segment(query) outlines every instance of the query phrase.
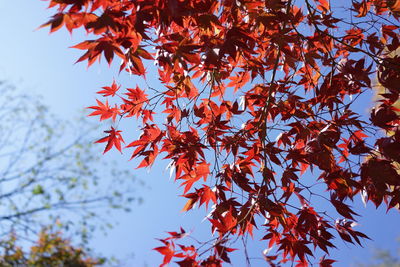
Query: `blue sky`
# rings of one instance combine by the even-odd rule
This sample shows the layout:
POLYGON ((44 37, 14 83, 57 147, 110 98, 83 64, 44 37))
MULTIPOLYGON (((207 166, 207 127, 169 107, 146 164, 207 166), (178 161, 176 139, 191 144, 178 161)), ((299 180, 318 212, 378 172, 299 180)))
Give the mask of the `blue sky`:
MULTIPOLYGON (((82 51, 67 48, 82 40, 82 33, 77 33, 72 36, 65 30, 49 35, 47 29, 35 30, 46 21, 53 12, 46 10, 47 3, 42 1, 13 0, 15 1, 0 0, 0 8, 3 12, 0 21, 1 48, 0 53, 0 80, 6 80, 30 92, 41 95, 45 104, 49 105, 52 112, 63 118, 73 120, 83 108, 95 103, 96 93, 100 87, 111 84, 114 77, 131 86, 142 83, 137 77, 122 76, 118 78, 118 72, 104 64, 95 64, 88 70, 85 64, 74 64, 82 51)), ((160 162, 149 171, 145 169, 135 170, 136 162, 128 162, 128 156, 111 152, 104 156, 122 162, 123 167, 131 168, 133 175, 145 181, 151 189, 140 189, 144 200, 143 205, 134 205, 130 214, 116 213, 110 221, 118 222, 106 237, 99 233, 92 242, 93 249, 107 256, 115 256, 125 261, 125 266, 155 266, 162 261, 159 254, 151 250, 160 244, 155 238, 165 237, 165 231, 177 231, 181 225, 188 230, 194 230, 196 237, 205 241, 209 223, 201 221, 205 215, 202 210, 187 214, 180 212, 186 200, 178 197, 182 192, 178 185, 174 184, 165 168, 168 162, 160 162)), ((368 234, 374 241, 364 241, 364 249, 337 240, 338 250, 334 250, 331 256, 341 262, 338 266, 348 266, 356 262, 365 262, 370 257, 372 248, 376 247, 390 249, 395 252, 397 247, 396 239, 400 234, 398 227, 400 216, 398 211, 392 210, 387 214, 382 206, 378 211, 370 204, 364 209, 359 198, 354 205, 362 217, 356 229, 368 234)), ((234 252, 233 266, 244 266, 244 258, 242 252, 234 252)), ((139 135, 137 127, 132 120, 132 125, 124 125, 133 130, 133 135, 139 135)), ((256 243, 251 249, 256 256, 261 247, 262 243, 256 243)))

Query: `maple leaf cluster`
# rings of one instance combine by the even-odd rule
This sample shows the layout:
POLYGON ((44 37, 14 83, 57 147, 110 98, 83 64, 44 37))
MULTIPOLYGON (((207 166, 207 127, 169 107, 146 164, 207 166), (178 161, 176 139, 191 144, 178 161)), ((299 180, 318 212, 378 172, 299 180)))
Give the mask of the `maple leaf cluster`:
MULTIPOLYGON (((120 71, 143 77, 147 74, 144 61, 152 61, 158 70, 161 88, 124 88, 115 81, 98 92, 106 100, 98 101, 90 116, 100 116, 100 120, 113 120, 134 117, 141 120, 142 134, 123 148, 122 132, 114 125, 99 142, 106 142, 105 153, 113 147, 119 149, 133 149, 132 158, 140 159, 139 167, 150 167, 160 155, 172 161, 169 166, 175 170, 175 179, 183 185, 183 196, 189 200, 182 210, 189 211, 196 206, 213 207, 208 217, 212 232, 218 235, 208 248, 175 244, 187 234, 182 230, 160 241, 165 245, 155 249, 164 256, 164 266, 177 257, 179 266, 221 266, 223 262, 229 262, 232 240, 253 234, 254 229, 264 234, 262 241, 271 253, 262 255, 271 266, 293 260, 307 267, 317 250, 327 255, 334 246, 333 240, 336 235, 347 242, 360 244, 366 235, 354 229, 356 213, 349 204, 357 194, 379 206, 383 203, 390 209, 400 204, 400 141, 399 110, 395 107, 400 93, 400 56, 387 56, 400 50, 399 30, 400 0, 377 0, 347 1, 339 6, 326 0, 226 0, 222 1, 204 0, 49 0, 50 6, 58 11, 45 25, 54 31, 64 26, 71 32, 81 27, 97 39, 83 41, 74 47, 85 51, 78 61, 87 61, 89 66, 104 57, 110 65, 116 55, 121 59, 120 71), (377 82, 386 89, 375 106, 366 116, 364 104, 377 82), (329 214, 315 205, 318 199, 331 205, 338 213, 329 214), (158 123, 153 119, 157 109, 165 119, 165 123, 158 123), (109 100, 117 103, 109 106, 109 100)), ((319 262, 320 266, 330 266, 334 261, 323 256, 319 262)))

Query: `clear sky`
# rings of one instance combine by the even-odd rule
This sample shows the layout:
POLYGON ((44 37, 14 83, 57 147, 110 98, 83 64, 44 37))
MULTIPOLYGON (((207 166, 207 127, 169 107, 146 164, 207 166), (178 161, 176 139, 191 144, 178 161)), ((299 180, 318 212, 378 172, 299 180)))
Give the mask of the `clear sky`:
MULTIPOLYGON (((132 86, 142 83, 136 77, 118 77, 118 72, 103 65, 95 64, 88 70, 85 64, 74 64, 81 51, 67 48, 83 40, 81 34, 71 35, 65 30, 49 35, 47 29, 34 30, 48 19, 52 13, 46 9, 47 3, 39 0, 0 0, 0 9, 3 13, 0 17, 0 80, 6 80, 26 90, 43 96, 44 103, 50 106, 52 112, 63 118, 71 120, 77 116, 78 111, 95 103, 96 93, 101 86, 110 85, 114 77, 132 86)), ((128 155, 121 155, 117 153, 110 153, 105 156, 122 162, 132 170, 132 175, 144 180, 151 189, 142 188, 140 194, 145 199, 142 205, 134 205, 130 214, 116 214, 110 221, 119 221, 106 237, 99 233, 92 242, 93 249, 107 256, 113 256, 125 260, 125 266, 155 266, 162 262, 159 254, 151 250, 160 244, 155 238, 165 237, 165 231, 176 231, 181 226, 188 230, 194 230, 197 238, 205 240, 208 236, 201 236, 208 233, 208 222, 202 222, 204 215, 203 211, 186 214, 179 211, 186 201, 178 196, 183 191, 169 179, 169 173, 164 169, 168 162, 159 162, 150 171, 143 169, 135 170, 136 162, 128 162, 128 155)), ((356 229, 369 235, 374 241, 364 241, 364 249, 337 240, 338 250, 333 251, 332 256, 342 262, 337 266, 349 266, 356 262, 365 262, 369 258, 374 247, 396 250, 397 246, 396 240, 400 235, 400 213, 393 209, 387 214, 383 206, 377 211, 370 203, 365 210, 357 198, 357 210, 363 216, 356 229)), ((244 266, 244 258, 242 252, 234 252, 233 266, 244 266)), ((261 251, 261 246, 255 246, 253 255, 261 251)), ((129 127, 136 130, 138 126, 133 123, 129 127)), ((132 131, 138 135, 139 131, 132 131)))

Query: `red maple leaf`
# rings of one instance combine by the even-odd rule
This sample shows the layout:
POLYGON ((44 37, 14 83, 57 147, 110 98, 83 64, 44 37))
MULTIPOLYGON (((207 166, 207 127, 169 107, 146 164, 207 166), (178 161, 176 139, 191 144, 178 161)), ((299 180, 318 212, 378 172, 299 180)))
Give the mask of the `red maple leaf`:
POLYGON ((96 110, 94 111, 90 114, 87 116, 100 116, 100 121, 105 120, 110 118, 114 121, 116 120, 116 116, 120 114, 119 110, 116 105, 112 109, 109 105, 107 99, 105 103, 100 102, 102 101, 96 100, 98 106, 91 106, 87 108, 92 109, 96 110))
POLYGON ((116 93, 120 88, 121 86, 116 83, 115 80, 114 80, 111 86, 108 86, 102 87, 104 90, 99 91, 96 93, 104 95, 102 96, 105 97, 109 96, 114 97, 116 93))
POLYGON ((107 144, 103 153, 103 154, 110 150, 114 145, 122 154, 121 146, 121 142, 124 143, 124 141, 120 133, 122 131, 116 130, 112 127, 111 126, 111 130, 103 131, 108 134, 107 136, 100 139, 95 142, 96 143, 102 143, 107 142, 107 144))

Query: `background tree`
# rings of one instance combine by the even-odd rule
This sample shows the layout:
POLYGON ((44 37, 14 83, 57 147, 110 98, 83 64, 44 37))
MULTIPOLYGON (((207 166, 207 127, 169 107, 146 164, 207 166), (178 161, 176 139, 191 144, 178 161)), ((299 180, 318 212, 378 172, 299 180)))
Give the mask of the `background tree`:
POLYGON ((390 251, 379 249, 377 249, 374 253, 374 255, 373 260, 370 261, 375 263, 365 264, 358 265, 361 267, 399 267, 400 265, 400 261, 398 257, 399 256, 391 255, 390 251))
MULTIPOLYGON (((298 261, 300 267, 314 262, 313 255, 323 255, 318 262, 323 266, 330 266, 335 261, 327 258, 330 249, 335 247, 333 240, 336 235, 347 242, 361 244, 361 239, 368 237, 355 229, 356 213, 349 204, 357 194, 379 206, 384 203, 389 210, 400 203, 400 178, 396 166, 400 160, 400 131, 396 103, 399 97, 400 71, 399 56, 387 57, 400 46, 398 21, 400 1, 394 0, 331 1, 323 0, 277 0, 265 1, 249 0, 223 1, 201 0, 152 0, 130 1, 96 0, 49 0, 49 6, 55 8, 56 13, 44 26, 49 26, 52 32, 64 27, 71 32, 78 28, 84 28, 91 38, 73 46, 85 52, 77 61, 87 61, 89 66, 103 57, 110 65, 116 55, 122 60, 120 71, 146 78, 145 59, 155 62, 161 84, 129 87, 115 81, 97 93, 106 99, 98 100, 91 115, 114 123, 98 143, 105 143, 105 153, 114 147, 121 152, 127 135, 118 122, 131 117, 140 118, 143 132, 138 139, 127 142, 126 148, 133 149, 132 158, 141 158, 138 167, 151 167, 160 154, 172 161, 169 165, 183 188, 183 196, 189 200, 182 210, 188 211, 199 205, 214 205, 208 217, 215 238, 196 247, 186 243, 177 246, 176 241, 188 235, 182 228, 161 241, 164 245, 155 249, 164 256, 163 266, 176 257, 181 266, 219 266, 228 260, 232 245, 240 238, 245 245, 248 236, 261 234, 266 247, 263 258, 270 264, 298 261), (367 115, 362 104, 371 99, 373 85, 371 81, 376 75, 385 92, 376 107, 367 115)), ((249 265, 251 258, 245 253, 249 265)))
MULTIPOLYGON (((0 137, 0 233, 4 241, 12 234, 14 239, 19 243, 27 245, 26 241, 35 241, 36 236, 40 234, 43 228, 49 225, 57 225, 68 236, 72 235, 75 242, 79 241, 85 243, 93 230, 97 228, 111 227, 115 221, 111 221, 107 218, 113 209, 124 209, 128 211, 134 201, 141 202, 141 196, 135 192, 136 188, 143 186, 142 182, 136 180, 126 169, 117 168, 118 164, 111 162, 106 162, 97 155, 99 151, 92 145, 93 141, 92 132, 97 128, 84 120, 77 120, 72 123, 63 122, 55 116, 40 102, 38 98, 31 95, 24 95, 12 85, 1 81, 0 86, 0 112, 1 116, 0 137)), ((59 237, 48 233, 39 237, 48 236, 54 241, 59 237)), ((7 247, 1 246, 2 254, 7 247)))
POLYGON ((379 248, 374 250, 373 259, 369 259, 369 260, 368 264, 358 264, 355 266, 364 267, 399 267, 400 265, 400 261, 399 254, 400 250, 398 247, 397 251, 398 252, 394 254, 389 250, 379 248))
POLYGON ((60 232, 56 232, 46 229, 41 231, 35 244, 30 247, 29 252, 27 252, 21 247, 17 245, 18 240, 12 233, 9 238, 0 242, 0 246, 2 249, 2 255, 0 255, 0 264, 5 267, 22 266, 48 267, 53 266, 76 267, 91 267, 101 265, 106 261, 102 258, 96 258, 90 257, 86 251, 81 248, 72 246, 70 240, 63 238, 60 232))

